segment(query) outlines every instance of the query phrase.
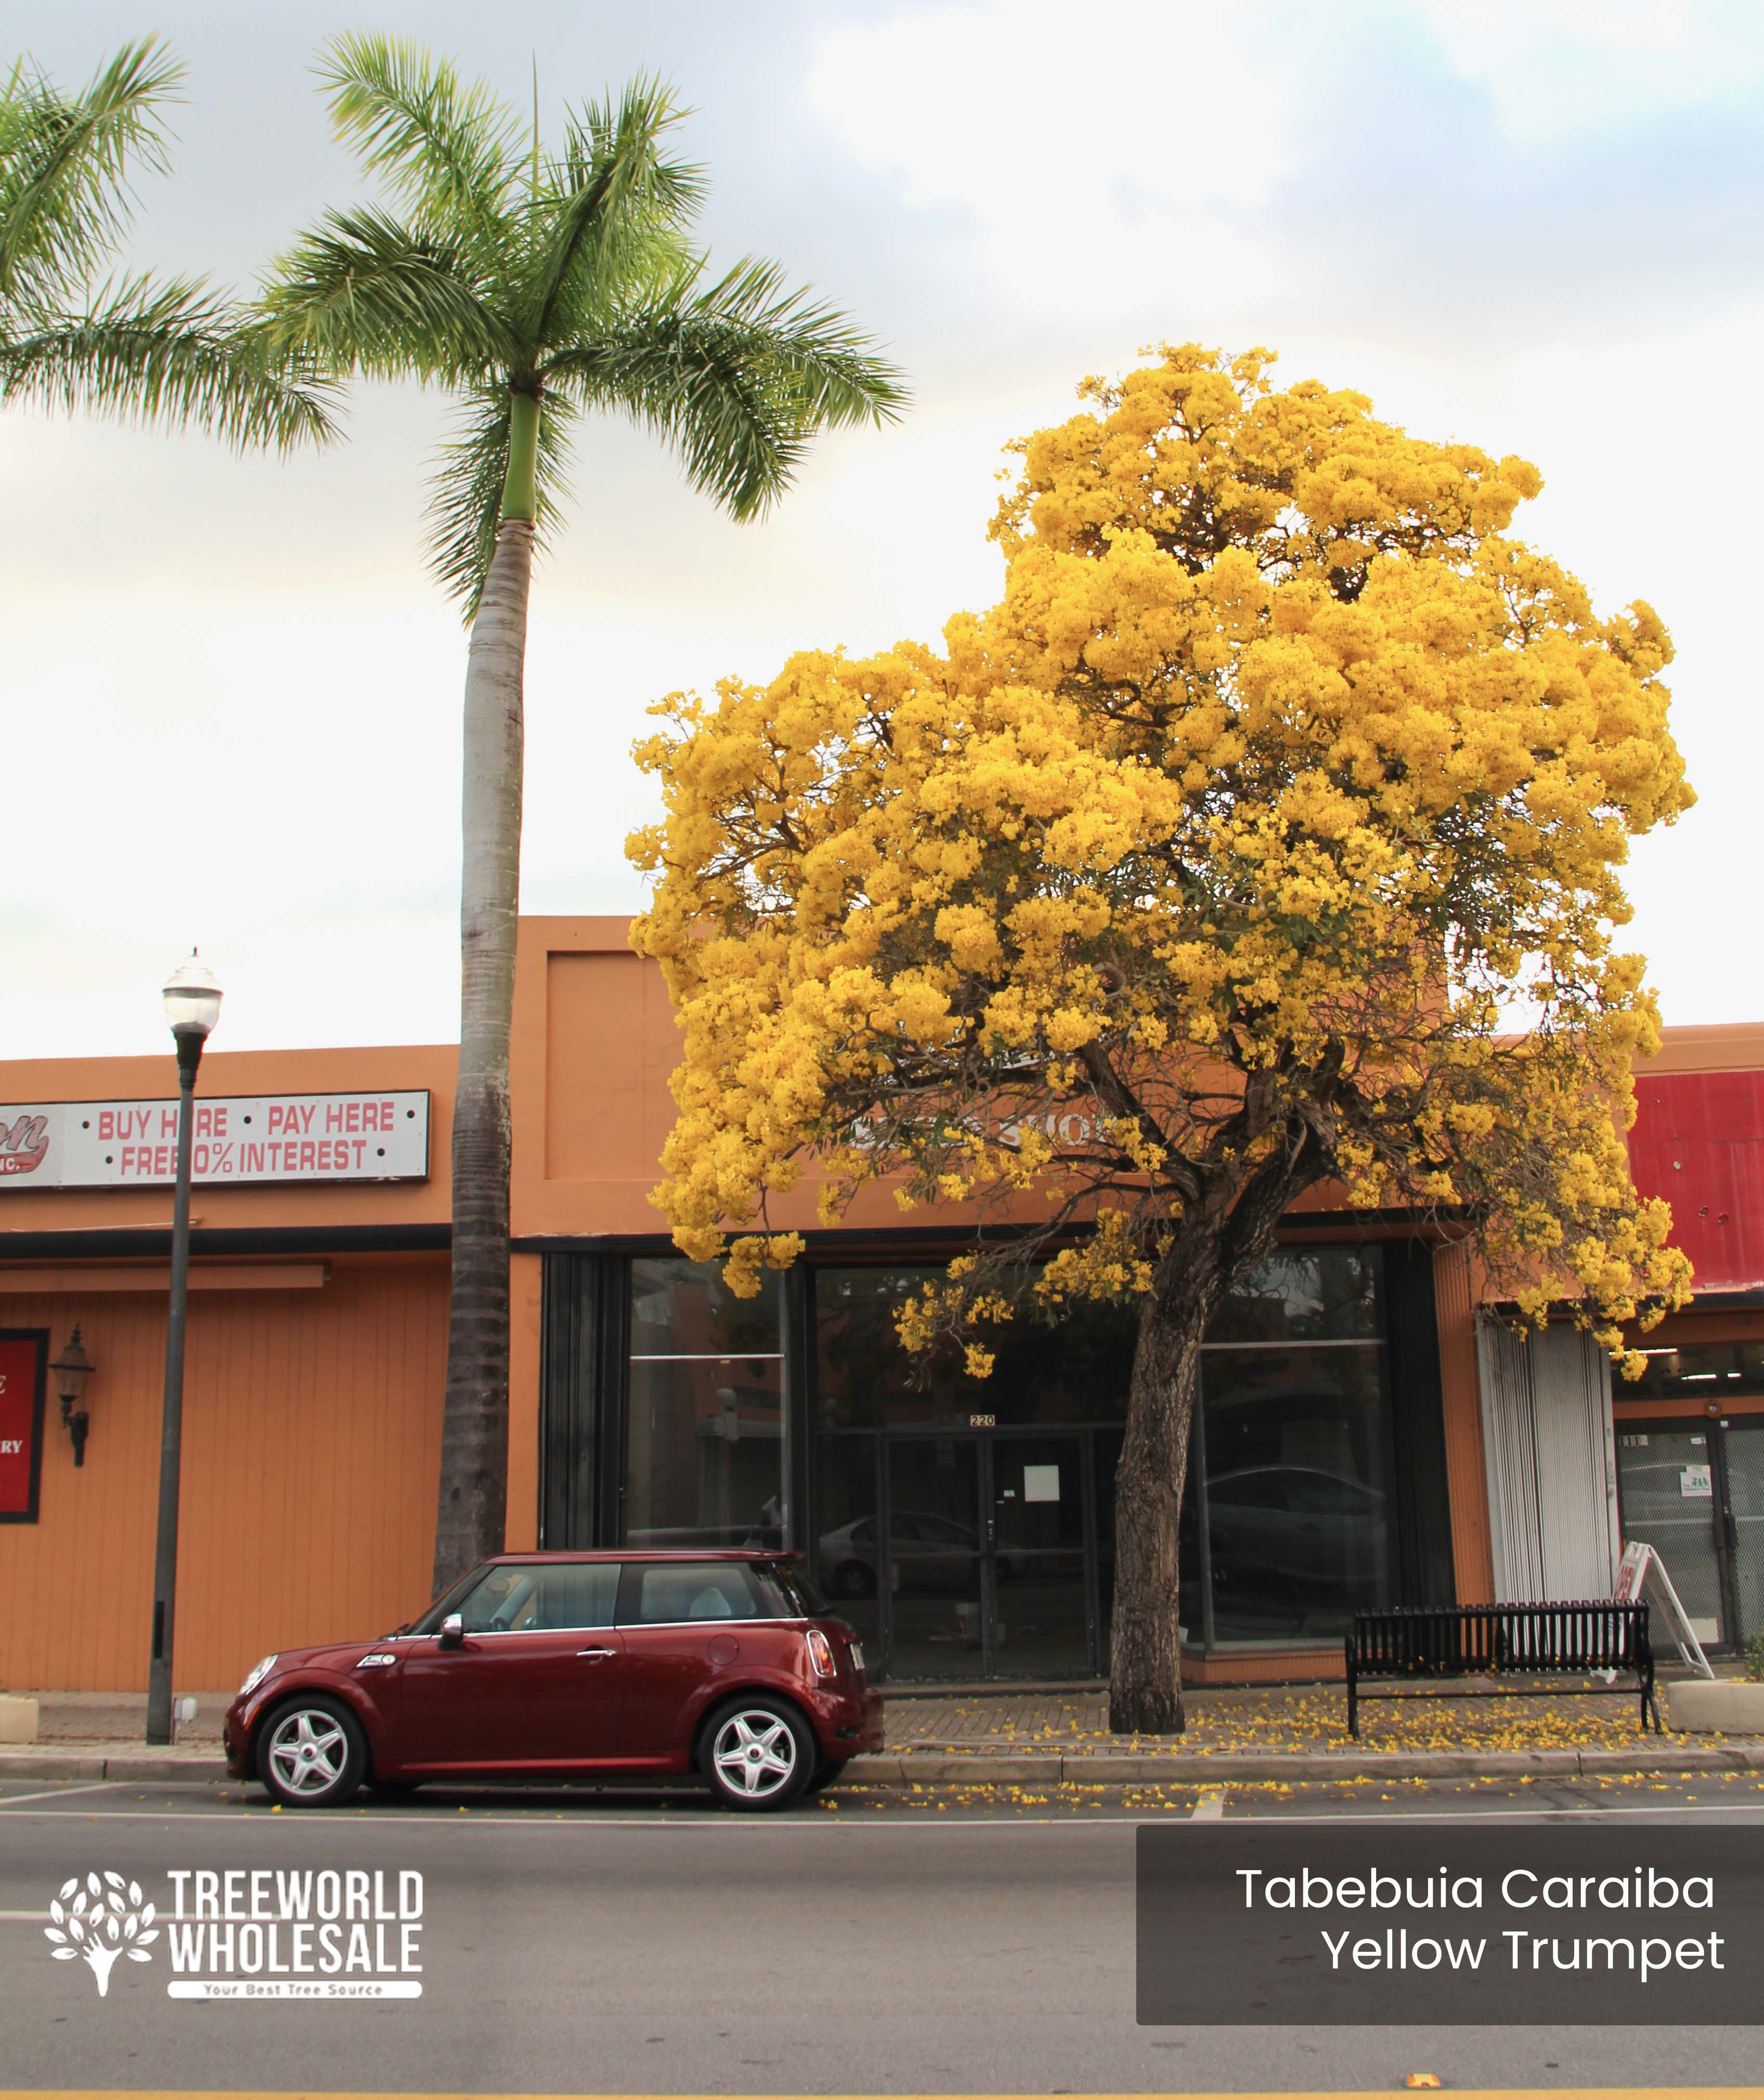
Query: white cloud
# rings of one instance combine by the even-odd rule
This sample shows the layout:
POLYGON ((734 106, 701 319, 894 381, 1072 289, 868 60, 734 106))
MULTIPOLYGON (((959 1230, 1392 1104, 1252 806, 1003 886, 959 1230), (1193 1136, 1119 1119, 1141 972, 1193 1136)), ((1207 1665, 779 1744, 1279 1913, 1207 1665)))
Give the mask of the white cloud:
POLYGON ((1244 214, 1264 201, 1295 163, 1286 89, 1253 16, 1239 11, 1171 6, 1168 0, 1126 0, 1085 22, 1065 0, 994 0, 994 4, 929 7, 824 33, 807 81, 808 102, 855 159, 894 176, 907 203, 931 214, 953 206, 973 223, 993 285, 1029 308, 1064 310, 1071 301, 1103 312, 1135 304, 1148 250, 1163 244, 1171 270, 1191 281, 1246 288, 1265 280, 1272 265, 1244 229, 1244 214))
POLYGON ((1575 132, 1611 130, 1683 108, 1734 102, 1753 91, 1764 75, 1764 11, 1754 0, 1413 0, 1418 11, 1456 70, 1488 88, 1501 127, 1515 143, 1534 147, 1575 132))

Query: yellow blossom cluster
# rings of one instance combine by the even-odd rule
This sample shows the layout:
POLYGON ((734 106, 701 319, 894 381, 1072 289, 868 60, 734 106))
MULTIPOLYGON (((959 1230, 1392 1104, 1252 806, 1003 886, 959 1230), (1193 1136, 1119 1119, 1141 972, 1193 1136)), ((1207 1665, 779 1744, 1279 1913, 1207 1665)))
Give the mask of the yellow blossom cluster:
MULTIPOLYGON (((655 891, 633 940, 662 963, 684 1031, 659 1203, 686 1253, 708 1260, 742 1227, 730 1269, 739 1290, 796 1245, 768 1235, 765 1204, 813 1167, 829 1221, 864 1183, 892 1178, 907 1204, 965 1202, 1036 1224, 1043 1299, 1169 1293, 1184 1320, 1204 1316, 1307 1187, 1334 1180, 1352 1203, 1449 1217, 1532 1306, 1571 1295, 1604 1334, 1680 1296, 1687 1275, 1663 1206, 1637 1202, 1621 1132, 1633 1109, 1629 1061, 1658 1041, 1641 961, 1616 947, 1628 839, 1678 816, 1692 800, 1667 724, 1667 633, 1645 603, 1602 617, 1578 580, 1510 530, 1541 479, 1528 462, 1408 436, 1353 392, 1273 384, 1266 352, 1234 357, 1168 345, 1117 383, 1085 382, 1081 412, 1016 447, 1021 467, 992 526, 1008 564, 999 602, 948 622, 941 650, 909 642, 867 659, 808 651, 764 686, 725 681, 712 702, 677 695, 637 757, 661 784, 666 816, 630 843, 655 891)), ((985 1263, 912 1317, 918 1339, 973 1314, 995 1284, 985 1263)))

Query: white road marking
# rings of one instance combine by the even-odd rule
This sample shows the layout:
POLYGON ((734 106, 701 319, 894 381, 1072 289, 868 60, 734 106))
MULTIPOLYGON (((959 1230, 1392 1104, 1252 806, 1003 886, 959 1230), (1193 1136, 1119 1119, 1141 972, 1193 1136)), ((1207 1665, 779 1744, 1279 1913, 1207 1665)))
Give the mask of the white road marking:
MULTIPOLYGON (((555 1832, 559 1828, 743 1830, 761 1842, 765 1833, 816 1829, 947 1831, 950 1827, 987 1830, 1026 1827, 1080 1829, 1097 1827, 1151 1827, 1189 1820, 1149 1813, 1043 1816, 831 1815, 790 1820, 704 1815, 664 1816, 534 1811, 525 1814, 473 1811, 474 1824, 555 1832)), ((1440 1810, 1376 1813, 1346 1811, 1326 1814, 1244 1814, 1231 1818, 1234 1827, 1251 1823, 1273 1825, 1354 1821, 1381 1824, 1415 1821, 1448 1826, 1476 1820, 1514 1822, 1676 1816, 1684 1820, 1734 1812, 1764 1823, 1764 1802, 1696 1802, 1638 1807, 1481 1808, 1456 1812, 1440 1810)), ((155 1811, 86 1811, 62 1820, 155 1821, 271 1820, 271 1810, 223 1811, 180 1816, 174 1806, 155 1811)), ((303 1811, 280 1820, 280 1829, 358 1822, 368 1811, 303 1811)), ((375 1814, 373 1829, 441 1827, 452 1820, 447 1811, 428 1813, 375 1814)), ((56 1811, 35 1808, 19 1811, 19 1819, 55 1820, 56 1811)))
POLYGON ((1223 1820, 1226 1799, 1226 1789, 1222 1788, 1202 1792, 1197 1798, 1189 1820, 1198 1823, 1223 1820))
POLYGON ((0 1910, 0 1921, 8 1922, 17 1921, 41 1921, 48 1918, 51 1914, 46 1910, 23 1911, 0 1910))
POLYGON ((117 1781, 104 1780, 76 1785, 50 1788, 36 1793, 12 1796, 0 1796, 0 1811, 20 1803, 51 1799, 58 1799, 112 1788, 121 1783, 117 1781))

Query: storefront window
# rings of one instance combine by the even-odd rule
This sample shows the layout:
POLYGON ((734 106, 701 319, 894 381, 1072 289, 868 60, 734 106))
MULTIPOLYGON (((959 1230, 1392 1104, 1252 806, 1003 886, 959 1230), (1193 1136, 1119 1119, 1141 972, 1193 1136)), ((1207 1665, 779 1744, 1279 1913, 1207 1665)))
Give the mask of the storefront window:
POLYGON ((1223 1303, 1208 1331, 1208 1346, 1307 1340, 1376 1343, 1382 1335, 1378 1290, 1382 1264, 1378 1248, 1281 1248, 1267 1260, 1223 1303))
POLYGON ((943 1278, 941 1267, 827 1268, 816 1273, 816 1417, 822 1429, 914 1427, 967 1427, 973 1414, 991 1415, 999 1426, 1121 1420, 1126 1414, 1137 1321, 1132 1308, 1098 1304, 1066 1307, 1051 1321, 1026 1310, 983 1338, 996 1359, 991 1376, 981 1381, 967 1374, 960 1351, 942 1348, 916 1359, 900 1343, 896 1327, 897 1309, 913 1293, 943 1278))
POLYGON ((1693 1401, 1700 1406, 1764 1394, 1764 1343, 1744 1342, 1672 1348, 1643 1344, 1647 1365, 1638 1381, 1613 1380, 1613 1400, 1619 1403, 1693 1401))
POLYGON ((1212 1643, 1308 1639, 1339 1635, 1356 1609, 1379 1609, 1390 1604, 1395 1542, 1389 1500, 1389 1414, 1381 1346, 1372 1343, 1324 1347, 1214 1345, 1203 1352, 1206 1517, 1211 1593, 1208 1626, 1212 1643))
POLYGON ((787 1538, 783 1279, 768 1273, 757 1299, 738 1299, 722 1282, 719 1266, 670 1260, 639 1260, 632 1263, 630 1383, 626 1441, 623 1542, 633 1546, 778 1546, 787 1538))
POLYGON ((1209 1644, 1329 1639, 1341 1634, 1356 1609, 1378 1609, 1391 1603, 1396 1546, 1391 1499, 1391 1423, 1379 1292, 1382 1264, 1376 1248, 1281 1249, 1225 1301, 1202 1352, 1205 1496, 1184 1529, 1194 1564, 1200 1563, 1199 1534, 1206 1537, 1202 1631, 1209 1644))
MULTIPOLYGON (((1356 1610, 1387 1607, 1395 1595, 1397 1544, 1391 1480, 1391 1406, 1383 1332, 1383 1258, 1378 1248, 1282 1248, 1230 1297, 1208 1330, 1180 1541, 1184 1638, 1194 1648, 1333 1640, 1356 1610)), ((898 1477, 916 1454, 936 1453, 959 1471, 968 1443, 986 1439, 994 1502, 963 1486, 956 1513, 971 1529, 970 1556, 994 1555, 992 1649, 1001 1667, 1023 1615, 1008 1548, 1016 1507, 1001 1470, 1014 1432, 1096 1427, 1091 1462, 1095 1507, 1087 1515, 1104 1653, 1112 1590, 1114 1476, 1131 1388, 1137 1311, 1105 1304, 1065 1308, 1052 1321, 1029 1313, 986 1335, 996 1365, 989 1379, 968 1376, 955 1350, 912 1358, 898 1342, 894 1317, 902 1302, 941 1274, 932 1266, 843 1268, 818 1272, 815 1361, 817 1529, 823 1579, 873 1631, 880 1590, 888 1593, 894 1665, 906 1674, 935 1674, 940 1659, 955 1668, 960 1617, 928 1638, 948 1639, 952 1656, 909 1651, 913 1585, 932 1564, 902 1528, 933 1507, 924 1480, 898 1477)), ((963 1570, 955 1588, 979 1595, 979 1574, 963 1570)))

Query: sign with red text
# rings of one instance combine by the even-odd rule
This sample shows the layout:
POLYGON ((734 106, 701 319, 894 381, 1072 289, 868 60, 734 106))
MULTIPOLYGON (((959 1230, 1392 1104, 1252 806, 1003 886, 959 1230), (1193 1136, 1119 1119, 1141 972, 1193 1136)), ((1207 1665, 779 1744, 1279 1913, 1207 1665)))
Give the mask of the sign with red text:
MULTIPOLYGON (((191 1171, 196 1185, 420 1180, 428 1175, 429 1094, 422 1089, 196 1099, 191 1171)), ((157 1100, 0 1105, 0 1189, 170 1186, 175 1180, 179 1109, 176 1100, 157 1100)))
POLYGON ((36 1521, 46 1382, 46 1336, 40 1331, 0 1333, 0 1522, 33 1522, 36 1521))

